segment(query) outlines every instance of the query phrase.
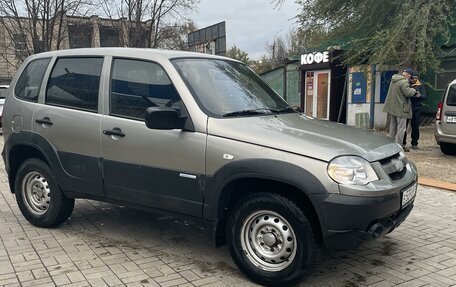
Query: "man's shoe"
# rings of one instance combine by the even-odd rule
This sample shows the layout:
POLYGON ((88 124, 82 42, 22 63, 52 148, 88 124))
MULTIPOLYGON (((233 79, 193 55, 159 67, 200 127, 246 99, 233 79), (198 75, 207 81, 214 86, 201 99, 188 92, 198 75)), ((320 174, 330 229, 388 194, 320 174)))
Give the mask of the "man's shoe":
POLYGON ((412 149, 417 150, 418 148, 418 146, 416 145, 412 145, 412 149))
POLYGON ((410 149, 404 146, 402 147, 404 152, 410 152, 410 149))

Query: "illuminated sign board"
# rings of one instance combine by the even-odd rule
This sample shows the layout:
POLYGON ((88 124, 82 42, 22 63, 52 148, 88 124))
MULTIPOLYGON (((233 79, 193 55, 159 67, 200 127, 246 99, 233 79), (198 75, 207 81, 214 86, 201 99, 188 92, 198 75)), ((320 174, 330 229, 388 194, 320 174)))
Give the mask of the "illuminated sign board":
POLYGON ((329 61, 329 52, 327 51, 323 52, 317 52, 305 54, 301 55, 301 65, 308 65, 316 63, 318 64, 321 63, 328 63, 329 61))

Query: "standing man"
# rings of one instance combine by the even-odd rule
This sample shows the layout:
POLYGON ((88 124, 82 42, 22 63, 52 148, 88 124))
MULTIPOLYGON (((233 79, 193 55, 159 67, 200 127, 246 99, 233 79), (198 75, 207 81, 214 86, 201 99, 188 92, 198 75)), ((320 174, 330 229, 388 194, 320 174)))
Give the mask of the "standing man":
MULTIPOLYGON (((393 75, 389 88, 383 110, 385 112, 390 116, 389 137, 397 143, 402 144, 403 142, 407 120, 412 118, 412 110, 409 98, 416 97, 420 97, 419 92, 409 86, 409 81, 412 75, 417 72, 410 68, 407 68, 400 74, 393 75)), ((408 151, 403 144, 402 146, 404 151, 408 151)))
MULTIPOLYGON (((415 97, 411 97, 412 111, 412 119, 407 121, 407 127, 410 121, 411 129, 411 145, 412 149, 418 149, 418 142, 420 135, 419 130, 421 111, 421 106, 422 102, 426 97, 426 92, 424 87, 419 80, 419 75, 415 70, 415 73, 411 75, 410 82, 410 86, 419 92, 421 96, 419 98, 415 97)), ((407 132, 405 132, 404 137, 403 145, 405 146, 406 144, 407 132)))

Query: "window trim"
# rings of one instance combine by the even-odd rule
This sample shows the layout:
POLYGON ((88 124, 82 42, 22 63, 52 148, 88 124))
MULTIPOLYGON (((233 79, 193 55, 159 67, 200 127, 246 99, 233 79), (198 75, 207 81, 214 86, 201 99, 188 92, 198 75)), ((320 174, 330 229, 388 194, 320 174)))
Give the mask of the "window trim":
POLYGON ((176 88, 174 83, 165 68, 159 63, 155 61, 146 59, 130 57, 124 57, 120 56, 120 57, 113 56, 111 60, 111 65, 109 74, 109 78, 108 101, 108 111, 107 115, 118 118, 122 118, 141 122, 145 122, 145 119, 124 115, 112 113, 112 103, 111 99, 112 91, 112 86, 113 74, 114 64, 116 59, 123 60, 138 61, 145 62, 155 64, 161 68, 167 76, 170 81, 173 88, 180 99, 182 107, 184 107, 185 107, 183 100, 180 94, 176 88))
POLYGON ((48 77, 46 83, 44 94, 44 100, 43 104, 45 105, 76 110, 87 112, 96 113, 96 114, 100 113, 100 109, 99 98, 103 95, 100 93, 102 85, 103 70, 104 62, 106 61, 106 57, 103 55, 65 55, 56 57, 54 61, 48 77), (73 59, 75 58, 82 58, 87 59, 89 58, 102 59, 100 70, 100 77, 98 89, 97 108, 96 110, 82 108, 71 106, 60 104, 51 103, 47 102, 48 90, 49 83, 51 79, 53 71, 57 64, 60 59, 73 59))
POLYGON ((16 99, 27 102, 34 103, 38 103, 41 91, 41 89, 45 80, 46 73, 49 68, 52 61, 52 57, 42 57, 44 58, 39 58, 29 61, 21 72, 19 77, 14 86, 13 94, 16 99), (19 97, 16 93, 17 85, 24 72, 30 65, 32 63, 39 60, 47 60, 45 59, 49 60, 47 64, 46 68, 43 73, 43 75, 38 87, 38 94, 36 100, 33 100, 19 97))

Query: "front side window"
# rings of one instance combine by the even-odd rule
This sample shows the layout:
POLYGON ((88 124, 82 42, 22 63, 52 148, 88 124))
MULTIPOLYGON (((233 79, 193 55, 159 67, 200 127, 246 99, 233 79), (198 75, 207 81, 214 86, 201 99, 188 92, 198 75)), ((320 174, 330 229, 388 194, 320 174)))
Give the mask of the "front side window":
POLYGON ((33 102, 37 102, 39 93, 45 72, 47 68, 51 58, 46 58, 42 59, 31 61, 23 71, 15 87, 15 94, 17 98, 33 102))
POLYGON ((48 83, 46 95, 46 104, 59 106, 83 110, 97 112, 98 108, 98 99, 101 70, 102 70, 103 58, 81 58, 62 58, 58 59, 53 69, 48 83))
POLYGON ((141 120, 145 120, 146 108, 155 106, 172 108, 179 111, 181 103, 180 98, 171 81, 162 67, 155 63, 137 60, 123 59, 114 59, 111 82, 110 113, 112 115, 141 120))
POLYGON ((449 87, 447 99, 446 104, 449 106, 456 106, 456 84, 453 85, 449 87))
POLYGON ((209 115, 219 117, 238 116, 264 114, 270 114, 280 112, 294 112, 284 100, 278 95, 259 77, 245 65, 237 62, 211 59, 177 59, 172 61, 181 76, 189 89, 197 100, 199 104, 209 115))

